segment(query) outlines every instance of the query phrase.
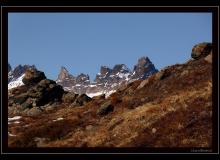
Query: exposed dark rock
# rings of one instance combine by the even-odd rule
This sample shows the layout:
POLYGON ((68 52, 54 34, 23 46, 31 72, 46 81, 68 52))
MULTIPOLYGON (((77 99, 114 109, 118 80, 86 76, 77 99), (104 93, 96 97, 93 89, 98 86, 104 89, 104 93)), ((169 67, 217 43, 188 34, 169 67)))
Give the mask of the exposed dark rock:
POLYGON ((155 80, 162 80, 169 76, 170 74, 169 70, 167 69, 163 69, 165 70, 162 70, 155 75, 155 80))
POLYGON ((85 94, 81 94, 83 95, 79 95, 74 102, 73 105, 76 105, 81 106, 92 100, 93 99, 89 97, 85 94))
POLYGON ((73 103, 78 95, 79 94, 71 93, 73 92, 69 92, 65 94, 64 94, 62 98, 62 101, 66 103, 73 103))
POLYGON ((101 116, 106 115, 110 112, 112 112, 114 109, 114 107, 111 103, 111 101, 108 101, 106 102, 100 106, 100 107, 97 112, 97 114, 101 116))
POLYGON ((194 59, 198 59, 202 57, 204 57, 211 53, 212 49, 212 45, 213 44, 209 43, 203 42, 205 43, 200 43, 194 46, 192 49, 191 57, 194 59))
POLYGON ((38 91, 40 92, 35 92, 38 94, 36 95, 40 95, 39 97, 37 96, 35 97, 38 97, 37 101, 36 99, 36 104, 37 106, 41 106, 46 104, 52 101, 60 101, 62 97, 64 91, 62 87, 59 85, 55 84, 51 84, 48 86, 47 87, 44 92, 38 91))
POLYGON ((21 104, 23 111, 25 109, 29 109, 33 107, 32 103, 33 105, 33 99, 32 98, 28 98, 25 102, 21 104))
POLYGON ((76 77, 76 83, 79 84, 85 84, 83 85, 88 84, 90 83, 89 76, 82 73, 76 77))
POLYGON ((55 81, 47 79, 46 78, 43 72, 39 71, 35 69, 28 69, 23 80, 23 81, 25 85, 14 88, 8 92, 9 94, 8 105, 11 107, 10 112, 11 113, 21 112, 25 114, 31 115, 35 115, 35 111, 39 114, 38 109, 34 109, 29 112, 28 111, 34 107, 39 107, 44 106, 48 104, 53 104, 53 103, 61 101, 64 92, 63 88, 59 85, 57 85, 55 81), (33 111, 34 113, 31 112, 33 111))
POLYGON ((121 73, 129 73, 130 71, 125 64, 118 64, 114 66, 112 72, 112 74, 116 74, 120 72, 121 73))
POLYGON ((38 107, 34 107, 26 111, 26 114, 29 116, 37 116, 41 114, 42 114, 42 110, 38 107))
POLYGON ((35 69, 31 69, 33 68, 29 69, 25 72, 25 75, 23 79, 22 78, 22 82, 26 85, 31 85, 36 84, 42 80, 47 78, 46 77, 44 73, 35 69))

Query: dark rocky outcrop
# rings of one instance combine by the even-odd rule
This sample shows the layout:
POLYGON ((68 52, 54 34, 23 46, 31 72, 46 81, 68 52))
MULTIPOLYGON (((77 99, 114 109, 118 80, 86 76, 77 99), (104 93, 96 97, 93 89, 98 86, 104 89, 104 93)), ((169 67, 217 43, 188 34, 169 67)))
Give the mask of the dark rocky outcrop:
POLYGON ((114 109, 114 107, 111 103, 111 101, 108 101, 106 102, 100 106, 101 107, 97 110, 97 114, 101 116, 107 115, 108 113, 113 111, 114 109))
POLYGON ((82 94, 78 96, 75 100, 73 104, 73 106, 82 106, 86 104, 88 102, 92 100, 93 99, 89 97, 85 94, 82 94))
POLYGON ((55 81, 47 79, 43 79, 45 80, 41 80, 35 87, 31 88, 28 92, 29 97, 35 99, 35 102, 37 106, 41 106, 46 104, 50 102, 59 101, 60 101, 64 92, 63 88, 59 85, 57 85, 55 81))
POLYGON ((68 92, 64 94, 63 93, 62 101, 65 103, 73 103, 78 96, 79 95, 72 92, 68 92))
POLYGON ((29 69, 25 72, 25 75, 23 79, 22 78, 22 82, 26 85, 32 85, 36 84, 42 80, 47 78, 46 77, 44 73, 40 71, 36 70, 38 69, 31 68, 29 69))
POLYGON ((191 57, 194 59, 198 59, 202 57, 206 57, 212 50, 212 45, 211 43, 203 42, 204 43, 200 43, 194 46, 192 49, 191 57))
MULTIPOLYGON (((59 85, 57 85, 55 81, 47 79, 43 72, 31 68, 26 71, 25 74, 24 78, 22 80, 24 84, 25 85, 12 89, 9 93, 9 98, 8 103, 9 107, 18 106, 19 105, 20 112, 26 111, 24 113, 30 113, 26 110, 35 107, 40 107, 45 105, 54 103, 60 101, 61 101, 64 92, 63 88, 59 85)), ((34 109, 31 111, 37 111, 39 110, 34 109)), ((14 108, 17 109, 16 107, 14 108)))

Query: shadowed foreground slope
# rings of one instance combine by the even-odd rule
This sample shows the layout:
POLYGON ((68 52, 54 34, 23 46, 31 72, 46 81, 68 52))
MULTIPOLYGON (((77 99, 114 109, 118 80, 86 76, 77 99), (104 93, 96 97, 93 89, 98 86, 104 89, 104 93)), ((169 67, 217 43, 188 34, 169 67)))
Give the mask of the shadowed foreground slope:
POLYGON ((40 114, 33 116, 24 115, 20 113, 11 115, 11 116, 20 115, 19 123, 10 123, 8 128, 11 135, 8 140, 9 147, 212 147, 212 55, 211 50, 204 49, 204 44, 200 44, 199 49, 193 47, 192 59, 183 64, 178 64, 164 68, 164 69, 144 80, 135 81, 121 88, 106 99, 104 96, 95 97, 90 101, 82 105, 76 104, 76 95, 67 98, 63 98, 61 102, 57 102, 53 104, 54 108, 46 110, 40 114))

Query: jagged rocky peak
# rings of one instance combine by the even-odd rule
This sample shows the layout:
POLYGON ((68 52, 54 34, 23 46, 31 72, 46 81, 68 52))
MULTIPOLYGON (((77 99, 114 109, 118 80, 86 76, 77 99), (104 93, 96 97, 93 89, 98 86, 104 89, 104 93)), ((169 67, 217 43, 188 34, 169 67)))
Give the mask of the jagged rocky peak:
POLYGON ((116 64, 113 68, 109 68, 109 67, 105 65, 101 65, 99 73, 96 74, 96 79, 92 82, 90 82, 89 76, 85 74, 81 73, 81 74, 75 77, 71 76, 65 68, 66 67, 61 67, 61 72, 58 77, 57 83, 63 86, 65 90, 71 91, 76 93, 79 94, 85 93, 90 95, 91 96, 106 93, 112 93, 117 90, 120 86, 131 82, 135 80, 142 79, 143 79, 149 76, 157 71, 152 63, 149 59, 148 57, 143 57, 138 60, 138 62, 133 70, 135 71, 131 71, 125 64, 116 64))
POLYGON ((63 66, 61 66, 60 72, 58 76, 58 80, 63 80, 70 77, 74 77, 73 76, 69 74, 68 70, 63 66))
POLYGON ((113 70, 106 66, 101 66, 100 71, 101 72, 97 74, 95 80, 94 81, 98 83, 101 83, 105 81, 108 76, 109 76, 112 71, 113 70))
POLYGON ((138 63, 134 66, 133 72, 132 79, 144 79, 150 75, 157 72, 157 70, 153 64, 148 57, 140 57, 142 58, 138 59, 138 63))
POLYGON ((100 70, 100 74, 103 75, 105 75, 111 72, 111 69, 109 67, 105 66, 101 66, 100 70))
POLYGON ((117 72, 126 73, 130 72, 129 68, 124 64, 118 64, 114 66, 112 72, 112 74, 119 73, 117 72))
POLYGON ((76 83, 82 84, 83 83, 89 84, 90 80, 89 75, 88 74, 84 74, 82 73, 76 77, 76 83))

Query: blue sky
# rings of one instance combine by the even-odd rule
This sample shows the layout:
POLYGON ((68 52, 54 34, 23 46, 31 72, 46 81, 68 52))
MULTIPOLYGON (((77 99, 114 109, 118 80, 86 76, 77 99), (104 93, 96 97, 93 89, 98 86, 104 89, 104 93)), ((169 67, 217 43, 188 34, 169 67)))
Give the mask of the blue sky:
POLYGON ((60 70, 60 66, 65 66, 72 75, 77 75, 81 73, 89 74, 91 80, 94 80, 96 73, 98 73, 101 65, 105 65, 112 67, 116 64, 126 64, 131 70, 141 56, 148 56, 158 70, 168 65, 179 63, 183 63, 189 59, 191 51, 193 45, 204 41, 208 42, 212 41, 212 13, 9 13, 8 20, 8 50, 9 62, 13 68, 20 64, 34 64, 40 70, 44 71, 47 77, 55 80, 60 70))

